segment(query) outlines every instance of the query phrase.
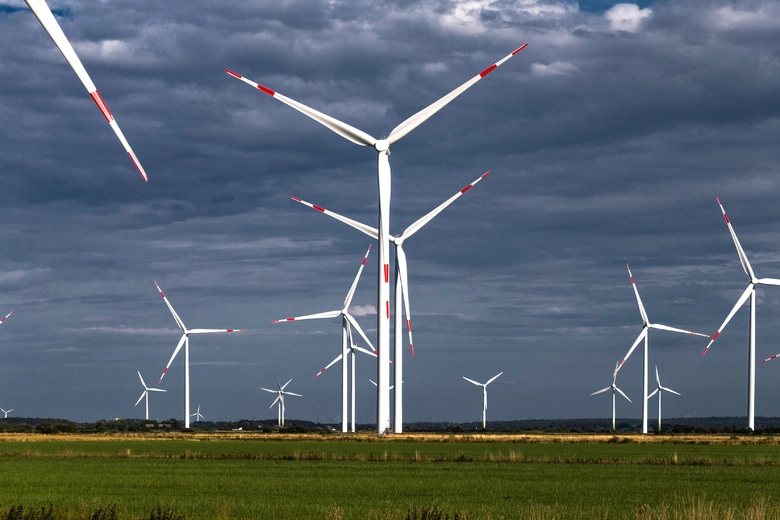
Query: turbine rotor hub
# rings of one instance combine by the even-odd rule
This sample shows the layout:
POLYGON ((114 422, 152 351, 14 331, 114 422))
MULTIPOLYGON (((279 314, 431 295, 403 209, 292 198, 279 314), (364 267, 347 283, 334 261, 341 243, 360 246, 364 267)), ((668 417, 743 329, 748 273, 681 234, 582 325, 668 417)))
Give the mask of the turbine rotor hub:
POLYGON ((376 141, 374 145, 375 150, 380 153, 384 152, 388 154, 389 156, 389 144, 387 140, 383 139, 376 141))

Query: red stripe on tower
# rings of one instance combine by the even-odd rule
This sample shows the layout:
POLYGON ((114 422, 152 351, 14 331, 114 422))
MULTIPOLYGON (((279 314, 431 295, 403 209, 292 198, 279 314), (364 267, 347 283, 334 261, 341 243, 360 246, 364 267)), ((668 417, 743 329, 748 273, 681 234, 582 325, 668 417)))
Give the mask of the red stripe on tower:
POLYGON ((389 301, 390 300, 386 301, 386 314, 388 320, 390 317, 390 312, 389 301))
POLYGON ((384 264, 384 271, 385 283, 389 283, 389 264, 384 264))
POLYGON ((494 64, 493 65, 489 67, 480 73, 480 77, 483 78, 495 69, 498 67, 496 66, 498 65, 494 64))
POLYGON ((114 119, 103 99, 99 92, 96 90, 90 94, 90 96, 101 111, 101 112, 109 123, 113 121, 114 119))

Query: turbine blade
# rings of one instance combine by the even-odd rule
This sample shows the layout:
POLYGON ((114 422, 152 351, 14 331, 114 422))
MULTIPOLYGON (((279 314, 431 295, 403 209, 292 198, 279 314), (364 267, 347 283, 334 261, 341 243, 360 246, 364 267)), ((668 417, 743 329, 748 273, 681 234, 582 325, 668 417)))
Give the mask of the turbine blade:
POLYGON ((648 324, 649 327, 655 329, 668 331, 700 336, 709 338, 710 336, 703 334, 695 332, 682 329, 675 328, 664 325, 658 324, 648 324))
POLYGON ((361 223, 343 216, 293 196, 289 197, 295 201, 307 206, 344 223, 358 230, 375 239, 378 239, 378 230, 370 226, 361 223))
POLYGON ((6 315, 6 316, 1 319, 0 320, 0 324, 6 321, 15 311, 13 310, 6 315))
POLYGON ((372 244, 370 244, 365 255, 363 259, 356 275, 344 301, 343 309, 346 311, 351 303, 353 297, 361 275, 369 254, 371 250, 372 244))
POLYGON ((632 403, 631 399, 621 390, 617 387, 615 387, 615 390, 618 392, 626 399, 630 402, 632 403))
POLYGON ((717 338, 721 332, 737 311, 747 300, 754 287, 752 284, 749 284, 740 297, 722 324, 716 332, 711 338, 711 340, 707 346, 704 350, 701 355, 705 355, 710 347, 714 342, 717 338))
POLYGON ((401 284, 401 289, 404 306, 404 311, 406 316, 407 328, 409 337, 410 351, 411 356, 414 356, 414 350, 412 336, 412 327, 409 298, 409 291, 406 256, 402 245, 396 245, 396 252, 401 284))
POLYGON ((370 379, 369 378, 370 383, 374 386, 376 387, 377 385, 377 383, 370 379))
POLYGON ((78 77, 122 144, 144 180, 148 182, 148 177, 122 132, 73 48, 44 0, 25 0, 30 9, 46 31, 78 77))
POLYGON ((659 387, 661 387, 659 375, 657 366, 655 366, 655 370, 657 383, 659 387))
POLYGON ((345 312, 345 316, 351 325, 351 326, 355 328, 363 339, 369 346, 375 353, 376 351, 373 345, 365 334, 360 326, 354 318, 349 314, 345 312))
POLYGON ((420 125, 446 105, 510 58, 518 53, 528 45, 526 44, 520 47, 505 57, 489 67, 445 96, 410 117, 393 129, 387 139, 388 143, 392 145, 420 125))
POLYGON ((292 380, 292 378, 290 379, 285 383, 286 384, 280 387, 280 390, 285 390, 283 389, 287 387, 292 380))
POLYGON ((646 312, 644 308, 636 286, 635 281, 628 264, 626 265, 637 301, 640 313, 644 323, 647 324, 649 321, 646 312))
POLYGON ((185 333, 181 338, 169 361, 164 370, 158 382, 158 386, 166 374, 168 370, 174 359, 184 344, 187 337, 185 333))
POLYGON ((401 234, 401 238, 404 240, 408 239, 440 213, 453 202, 469 190, 481 180, 491 173, 492 170, 488 170, 478 178, 430 212, 412 224, 401 234))
POLYGON ((356 350, 374 357, 378 357, 376 353, 355 345, 354 350, 356 350))
POLYGON ((250 80, 232 71, 225 69, 228 74, 250 85, 293 108, 313 119, 337 134, 354 143, 363 146, 374 146, 377 140, 368 134, 354 127, 325 114, 250 80))
POLYGON ((751 281, 755 281, 755 277, 752 268, 742 247, 734 231, 730 221, 720 200, 719 197, 715 196, 722 212, 725 221, 728 227, 736 248, 744 271, 749 277, 751 281))
POLYGON ((337 317, 341 315, 342 311, 338 310, 336 311, 331 311, 309 315, 294 317, 278 320, 273 320, 272 323, 288 322, 293 321, 299 321, 313 319, 320 319, 337 317))
POLYGON ((281 397, 281 394, 279 394, 269 407, 269 409, 273 408, 274 404, 275 406, 277 402, 280 401, 281 397))
POLYGON ((614 386, 616 382, 617 371, 618 371, 619 366, 619 362, 616 361, 615 371, 613 373, 613 381, 612 386, 614 386))
POLYGON ((295 396, 304 397, 301 394, 290 392, 285 392, 285 395, 288 396, 295 396))
POLYGON ((339 354, 337 358, 336 358, 332 361, 326 366, 313 376, 313 379, 315 379, 333 365, 342 359, 342 354, 339 354))
POLYGON ((148 388, 147 391, 162 392, 166 392, 168 391, 164 389, 154 388, 148 388))
POLYGON ((463 376, 463 380, 464 379, 473 384, 481 387, 485 385, 482 385, 482 384, 470 379, 463 376))
POLYGON ((657 393, 658 393, 659 389, 657 387, 652 393, 647 396, 648 399, 652 397, 657 393))
POLYGON ((504 373, 502 372, 501 372, 486 382, 485 385, 486 386, 488 385, 495 380, 501 375, 504 373))
POLYGON ((141 401, 144 397, 146 395, 147 391, 145 390, 141 395, 137 401, 134 406, 137 406, 141 401))
POLYGON ((756 283, 763 285, 776 286, 780 286, 780 279, 770 278, 761 278, 756 281, 756 283))
POLYGON ((147 391, 148 389, 148 388, 140 373, 140 371, 137 371, 137 372, 142 383, 142 385, 147 391))
POLYGON ((189 331, 189 334, 199 334, 220 333, 246 332, 245 329, 193 329, 189 331))
POLYGON ((664 387, 660 387, 660 389, 677 395, 680 396, 681 396, 681 394, 669 388, 664 387))
POLYGON ((643 328, 642 332, 639 335, 631 347, 626 355, 623 359, 619 364, 615 371, 614 375, 616 375, 619 370, 627 360, 635 349, 644 338, 647 334, 647 328, 643 328))
POLYGON ((277 390, 273 390, 264 388, 261 388, 261 390, 272 393, 278 393, 278 391, 277 390))
POLYGON ((186 328, 182 321, 179 317, 167 298, 162 290, 155 280, 154 283, 169 309, 173 316, 177 324, 182 331, 186 331, 186 328))
POLYGON ((592 393, 590 394, 591 396, 606 392, 607 391, 611 389, 612 387, 610 386, 592 393))

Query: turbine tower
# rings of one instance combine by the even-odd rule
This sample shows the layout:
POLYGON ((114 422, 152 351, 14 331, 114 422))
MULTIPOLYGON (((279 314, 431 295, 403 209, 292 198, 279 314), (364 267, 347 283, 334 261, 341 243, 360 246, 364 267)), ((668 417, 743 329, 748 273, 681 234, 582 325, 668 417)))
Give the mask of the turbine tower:
POLYGON ((269 407, 269 409, 278 403, 278 426, 284 426, 284 419, 285 409, 284 396, 286 395, 303 397, 302 395, 284 390, 292 380, 291 378, 285 385, 280 385, 278 379, 277 381, 278 390, 274 390, 263 388, 260 389, 268 392, 277 394, 276 398, 269 407))
MULTIPOLYGON (((394 328, 394 360, 395 365, 394 382, 403 381, 403 343, 402 304, 405 308, 406 322, 409 337, 410 353, 414 357, 409 297, 408 276, 406 256, 403 247, 404 243, 435 217, 462 195, 491 173, 490 169, 478 178, 427 214, 410 225, 401 235, 390 236, 389 240, 395 245, 395 276, 394 307, 395 311, 394 328)), ((291 199, 307 206, 348 225, 378 240, 378 233, 377 229, 305 201, 296 197, 291 197, 291 199)), ((393 424, 394 433, 403 433, 403 384, 396 384, 394 396, 395 413, 393 424)), ((389 390, 393 389, 392 385, 389 390)))
POLYGON ((591 396, 603 393, 612 390, 612 431, 616 430, 616 392, 621 395, 631 403, 632 402, 625 393, 616 386, 616 379, 618 367, 619 367, 618 362, 616 362, 615 372, 613 374, 613 380, 611 386, 602 389, 594 392, 590 394, 591 396))
POLYGON ((649 400, 653 395, 658 394, 658 431, 661 431, 662 416, 661 407, 661 397, 662 391, 666 391, 675 394, 679 396, 681 394, 669 388, 664 387, 661 385, 657 366, 655 366, 656 372, 657 387, 651 394, 647 396, 649 400))
POLYGON ((390 311, 389 234, 391 190, 391 171, 389 162, 390 146, 404 137, 469 88, 526 47, 526 43, 437 101, 413 115, 394 128, 386 139, 377 139, 354 127, 296 101, 227 69, 227 73, 295 109, 318 122, 332 131, 357 145, 373 147, 377 154, 378 204, 378 233, 379 237, 377 311, 378 384, 377 391, 377 433, 382 434, 388 432, 390 420, 389 391, 389 333, 390 311))
POLYGON ((619 364, 615 371, 615 375, 643 339, 644 341, 643 374, 643 419, 642 434, 648 434, 648 375, 649 357, 648 338, 650 329, 661 330, 705 337, 709 338, 709 336, 699 333, 671 327, 664 325, 649 322, 647 314, 644 308, 636 286, 634 278, 631 273, 630 268, 627 263, 626 265, 628 272, 637 301, 640 313, 643 323, 641 332, 623 359, 619 364))
MULTIPOLYGON (((354 433, 356 431, 355 424, 355 409, 356 405, 355 382, 355 374, 356 370, 355 366, 356 360, 355 353, 358 351, 376 358, 377 354, 359 346, 353 341, 351 326, 347 322, 348 339, 349 343, 348 354, 350 355, 351 367, 351 424, 350 431, 354 433)), ((318 377, 334 364, 343 359, 342 366, 346 368, 347 358, 344 358, 342 353, 316 374, 314 375, 313 380, 318 377)))
POLYGON ((374 350, 373 346, 355 319, 348 311, 363 269, 371 249, 371 244, 368 249, 363 259, 351 286, 343 302, 341 310, 337 310, 309 315, 288 318, 281 320, 273 320, 272 323, 276 323, 307 320, 312 319, 321 319, 338 317, 342 317, 342 383, 342 432, 346 433, 348 427, 347 423, 348 415, 347 407, 348 395, 348 369, 347 365, 348 335, 348 328, 350 325, 355 328, 368 345, 374 350))
POLYGON ((486 428, 486 422, 487 400, 487 386, 501 375, 504 373, 501 372, 483 384, 470 379, 463 376, 463 379, 477 386, 482 387, 483 393, 483 405, 482 418, 483 430, 487 429, 486 428))
POLYGON ((144 180, 148 182, 148 177, 114 118, 80 60, 45 1, 46 0, 25 0, 28 6, 46 31, 78 77, 120 141, 144 180))
POLYGON ((134 406, 137 406, 141 400, 145 398, 145 419, 149 421, 149 391, 158 392, 167 392, 167 390, 160 389, 156 388, 148 388, 145 383, 139 371, 137 372, 145 392, 143 392, 134 406))
POLYGON ((184 398, 185 402, 184 414, 185 420, 185 428, 190 428, 190 413, 189 392, 190 388, 189 365, 189 335, 220 333, 245 332, 245 329, 187 329, 170 303, 160 287, 155 280, 154 283, 173 316, 174 319, 183 333, 181 338, 162 374, 158 382, 159 385, 179 351, 184 345, 185 357, 184 363, 185 367, 185 394, 184 398))

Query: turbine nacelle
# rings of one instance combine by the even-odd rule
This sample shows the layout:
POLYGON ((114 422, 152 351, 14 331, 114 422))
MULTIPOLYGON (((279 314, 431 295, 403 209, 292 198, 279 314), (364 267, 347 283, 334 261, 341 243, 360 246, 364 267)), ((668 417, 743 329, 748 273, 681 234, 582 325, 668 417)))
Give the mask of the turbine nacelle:
POLYGON ((389 147, 390 145, 388 141, 384 139, 381 139, 376 141, 373 146, 375 150, 379 153, 386 153, 386 155, 390 155, 389 147))

